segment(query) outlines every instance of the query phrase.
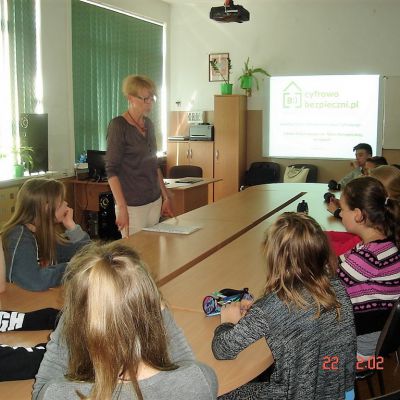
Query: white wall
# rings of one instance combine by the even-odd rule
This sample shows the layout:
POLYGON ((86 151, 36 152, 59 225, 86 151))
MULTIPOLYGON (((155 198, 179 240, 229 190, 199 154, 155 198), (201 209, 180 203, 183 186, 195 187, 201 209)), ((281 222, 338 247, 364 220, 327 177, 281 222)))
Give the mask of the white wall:
MULTIPOLYGON (((175 101, 182 101, 180 109, 213 110, 213 95, 219 93, 219 83, 208 83, 208 54, 212 52, 229 52, 233 63, 232 81, 235 93, 241 93, 237 80, 244 62, 249 55, 253 65, 262 67, 275 75, 301 74, 376 73, 387 75, 400 75, 400 57, 397 44, 400 31, 398 20, 400 13, 400 0, 293 0, 235 0, 250 10, 250 22, 222 24, 209 19, 210 7, 222 5, 223 0, 199 1, 194 5, 187 1, 170 5, 160 0, 107 0, 108 4, 167 24, 169 34, 168 38, 167 81, 170 110, 178 110, 175 101)), ((70 0, 42 0, 42 37, 44 88, 44 110, 49 113, 49 159, 51 170, 70 170, 74 162, 73 110, 72 101, 71 23, 70 0)), ((248 104, 248 109, 262 109, 262 91, 254 93, 248 104)))
MULTIPOLYGON (((71 7, 70 0, 42 0, 42 43, 43 59, 44 95, 43 99, 44 111, 48 113, 49 123, 49 169, 56 171, 71 171, 75 161, 73 111, 72 70, 71 25, 71 7)), ((144 17, 169 25, 169 5, 159 0, 109 0, 107 1, 97 1, 97 3, 105 4, 144 17)))
MULTIPOLYGON (((209 19, 210 7, 223 5, 223 0, 214 0, 207 2, 198 2, 194 5, 190 1, 179 4, 175 3, 171 5, 171 55, 170 106, 171 110, 178 110, 175 101, 182 101, 180 109, 213 110, 213 94, 219 94, 219 83, 208 83, 208 53, 229 52, 233 66, 231 83, 234 83, 234 93, 242 93, 237 80, 245 60, 250 56, 250 64, 267 69, 272 75, 321 74, 337 74, 376 73, 384 75, 400 75, 400 55, 398 51, 400 0, 236 0, 235 4, 240 4, 250 11, 250 21, 242 24, 232 23, 218 23, 209 19)), ((254 93, 248 104, 248 109, 262 109, 262 91, 254 93)))

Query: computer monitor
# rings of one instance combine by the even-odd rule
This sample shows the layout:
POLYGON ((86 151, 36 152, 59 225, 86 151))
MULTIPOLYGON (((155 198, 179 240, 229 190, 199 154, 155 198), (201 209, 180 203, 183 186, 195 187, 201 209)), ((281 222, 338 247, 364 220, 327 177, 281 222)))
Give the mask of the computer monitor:
POLYGON ((103 181, 107 179, 106 175, 105 166, 105 159, 106 151, 94 150, 87 150, 87 160, 89 172, 89 178, 98 181, 103 181))

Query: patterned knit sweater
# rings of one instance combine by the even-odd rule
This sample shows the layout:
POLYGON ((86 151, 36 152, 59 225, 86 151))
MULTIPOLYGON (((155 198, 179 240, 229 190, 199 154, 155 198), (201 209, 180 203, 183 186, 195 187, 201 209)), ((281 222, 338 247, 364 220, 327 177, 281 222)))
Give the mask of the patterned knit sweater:
POLYGON ((249 311, 237 324, 223 323, 216 328, 212 345, 214 356, 218 359, 233 359, 245 348, 260 338, 265 338, 275 360, 274 369, 269 382, 247 384, 221 398, 225 399, 314 400, 343 400, 345 393, 353 388, 356 357, 356 340, 352 305, 344 287, 338 279, 333 279, 332 284, 338 300, 342 304, 340 320, 337 320, 335 311, 322 312, 319 318, 315 318, 315 306, 306 309, 290 308, 273 293, 267 295, 255 302, 249 311), (332 365, 332 361, 338 361, 337 365, 332 365))
POLYGON ((348 252, 339 257, 339 262, 338 275, 344 284, 351 299, 355 316, 356 330, 358 335, 379 331, 382 329, 387 318, 394 303, 400 295, 400 253, 394 242, 389 239, 375 241, 365 244, 361 243, 348 252))

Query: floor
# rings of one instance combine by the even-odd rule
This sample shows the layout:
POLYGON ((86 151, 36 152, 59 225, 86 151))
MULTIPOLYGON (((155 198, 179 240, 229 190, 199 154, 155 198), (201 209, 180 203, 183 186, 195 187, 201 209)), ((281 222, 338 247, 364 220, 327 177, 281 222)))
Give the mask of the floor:
MULTIPOLYGON (((386 357, 384 362, 383 377, 385 388, 385 393, 389 393, 400 389, 400 365, 398 365, 394 354, 390 357, 386 357)), ((371 398, 370 392, 369 392, 366 380, 357 382, 357 387, 359 395, 359 400, 366 400, 371 398)), ((378 380, 375 374, 372 379, 374 391, 376 396, 380 395, 378 380)))

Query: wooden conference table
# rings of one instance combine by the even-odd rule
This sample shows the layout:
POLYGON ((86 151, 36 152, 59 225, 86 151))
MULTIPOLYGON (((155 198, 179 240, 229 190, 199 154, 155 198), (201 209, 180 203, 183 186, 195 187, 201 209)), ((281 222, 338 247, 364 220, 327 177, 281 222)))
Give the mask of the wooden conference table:
MULTIPOLYGON (((325 184, 273 184, 251 187, 230 197, 180 216, 177 221, 170 220, 167 222, 185 225, 202 225, 202 229, 189 235, 177 235, 142 231, 124 240, 137 249, 147 263, 174 315, 177 322, 182 328, 198 359, 215 368, 219 382, 219 394, 224 393, 249 381, 274 362, 265 340, 259 340, 240 354, 236 360, 226 361, 215 360, 212 354, 210 345, 214 330, 219 322, 219 317, 205 317, 201 307, 204 296, 224 287, 240 288, 248 287, 255 296, 260 296, 264 279, 264 268, 261 249, 264 231, 282 211, 295 211, 299 201, 305 199, 309 206, 309 213, 327 230, 344 230, 343 226, 328 213, 323 202, 323 193, 327 192, 325 184)), ((26 311, 50 306, 54 307, 61 306, 60 289, 54 289, 40 293, 27 292, 9 284, 7 293, 0 295, 0 305, 3 310, 11 309, 19 311, 26 311)), ((33 345, 45 340, 49 332, 25 332, 1 334, 1 343, 16 345, 33 345)), ((27 399, 30 395, 32 380, 26 381, 0 383, 0 397, 10 399, 27 399)))

